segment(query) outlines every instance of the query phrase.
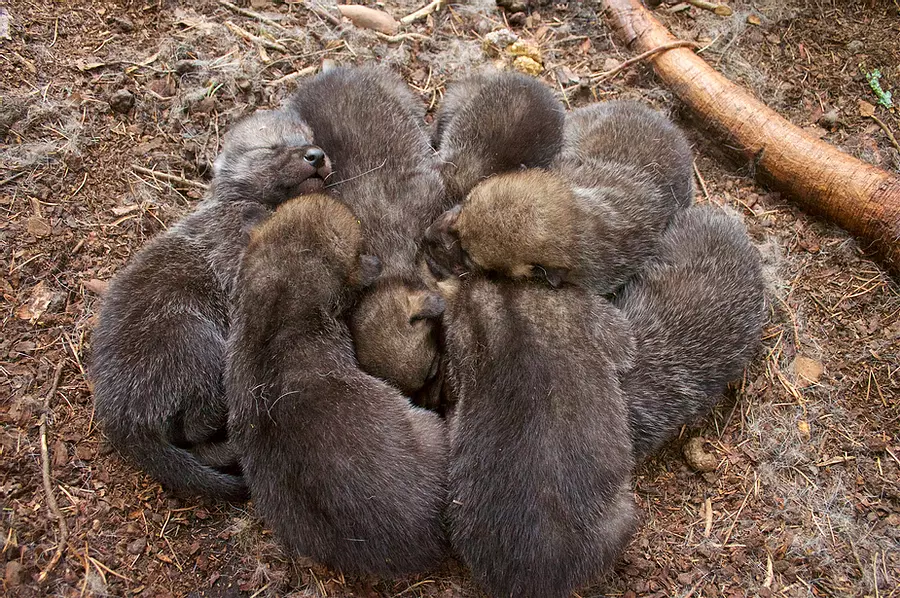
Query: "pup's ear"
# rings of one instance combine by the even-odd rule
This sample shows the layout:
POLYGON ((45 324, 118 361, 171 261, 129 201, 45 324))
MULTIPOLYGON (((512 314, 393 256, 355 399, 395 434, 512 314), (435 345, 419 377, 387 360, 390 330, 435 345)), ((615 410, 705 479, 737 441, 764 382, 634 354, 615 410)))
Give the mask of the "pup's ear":
POLYGON ((359 284, 364 287, 369 286, 375 282, 381 274, 382 264, 379 258, 373 255, 364 254, 360 256, 359 284))
POLYGON ((245 235, 250 236, 254 228, 258 226, 268 219, 272 212, 263 205, 256 203, 252 203, 243 207, 241 213, 241 232, 245 235))
POLYGON ((446 301, 437 293, 425 291, 420 291, 411 295, 409 299, 409 322, 412 323, 416 321, 429 319, 437 319, 443 314, 446 308, 446 301))
POLYGON ((543 272, 546 279, 552 287, 559 288, 568 276, 568 270, 563 268, 542 268, 543 272))

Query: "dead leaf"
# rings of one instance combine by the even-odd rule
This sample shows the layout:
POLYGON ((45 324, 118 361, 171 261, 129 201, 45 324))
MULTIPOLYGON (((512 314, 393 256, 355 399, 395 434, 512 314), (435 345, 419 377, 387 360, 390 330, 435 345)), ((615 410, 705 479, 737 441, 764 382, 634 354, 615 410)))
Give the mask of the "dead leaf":
POLYGON ((795 374, 796 384, 799 388, 804 388, 817 383, 824 372, 824 365, 819 361, 799 354, 794 360, 792 368, 795 374))
POLYGON ((797 427, 801 437, 805 440, 809 440, 810 436, 810 426, 808 422, 804 420, 800 420, 797 424, 797 427))
POLYGON ((47 288, 42 280, 33 289, 28 303, 20 306, 16 313, 17 317, 23 320, 29 320, 33 325, 45 313, 55 296, 54 292, 47 288))
POLYGON ((26 222, 26 230, 32 235, 36 237, 44 237, 50 235, 52 231, 50 223, 47 219, 40 216, 30 216, 26 222))
POLYGON ((751 14, 747 16, 747 22, 752 25, 757 25, 757 26, 761 24, 761 21, 758 16, 751 14))
POLYGON ((380 32, 389 35, 395 35, 399 30, 399 23, 390 15, 384 12, 363 6, 355 5, 339 5, 337 7, 343 16, 348 18, 352 22, 354 26, 380 32))
POLYGON ((107 281, 95 279, 90 279, 84 283, 84 287, 89 291, 97 295, 103 295, 106 291, 110 283, 107 281))
POLYGON ((875 106, 864 100, 859 100, 859 112, 861 116, 866 117, 873 117, 875 114, 875 106))

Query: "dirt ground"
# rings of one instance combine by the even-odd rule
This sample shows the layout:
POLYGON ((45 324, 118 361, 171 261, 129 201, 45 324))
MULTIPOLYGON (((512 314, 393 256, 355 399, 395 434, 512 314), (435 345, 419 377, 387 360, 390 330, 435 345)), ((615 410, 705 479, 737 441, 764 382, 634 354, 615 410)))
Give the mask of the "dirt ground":
MULTIPOLYGON (((92 398, 84 373, 99 295, 109 279, 143 243, 189 210, 201 196, 224 129, 254 108, 275 106, 292 90, 292 73, 309 74, 327 58, 346 65, 375 60, 394 64, 433 108, 448 81, 488 62, 513 62, 480 38, 507 25, 539 53, 542 78, 573 106, 617 97, 640 98, 671 114, 688 130, 697 150, 698 200, 726 204, 741 214, 765 258, 771 312, 761 352, 718 410, 636 471, 634 489, 641 519, 639 531, 613 573, 580 596, 899 596, 900 577, 900 288, 850 237, 753 182, 751 164, 731 162, 726 149, 689 117, 643 64, 593 87, 577 82, 631 56, 598 20, 596 1, 525 5, 525 13, 502 12, 489 0, 454 5, 407 27, 395 41, 332 19, 297 2, 254 0, 241 4, 275 20, 265 25, 214 0, 117 2, 11 0, 0 4, 0 289, 3 298, 0 349, 0 482, 3 589, 9 596, 480 596, 462 568, 453 564, 429 576, 392 580, 350 579, 307 562, 287 559, 245 506, 176 500, 107 447, 92 418, 92 398), (41 476, 41 417, 45 414, 52 489, 69 533, 62 556, 42 584, 38 577, 60 547, 61 525, 50 514, 41 476), (715 471, 696 473, 685 461, 681 446, 695 436, 717 464, 715 471), (266 46, 239 36, 228 22, 267 40, 266 46)), ((859 100, 878 103, 861 70, 881 69, 883 87, 900 93, 900 8, 896 0, 729 0, 735 14, 724 18, 695 8, 673 13, 657 10, 672 31, 705 44, 704 57, 797 124, 867 161, 898 174, 900 156, 880 126, 860 115, 859 100)), ((410 0, 378 5, 398 19, 422 6, 410 0)), ((878 106, 876 116, 900 134, 898 115, 878 106)))

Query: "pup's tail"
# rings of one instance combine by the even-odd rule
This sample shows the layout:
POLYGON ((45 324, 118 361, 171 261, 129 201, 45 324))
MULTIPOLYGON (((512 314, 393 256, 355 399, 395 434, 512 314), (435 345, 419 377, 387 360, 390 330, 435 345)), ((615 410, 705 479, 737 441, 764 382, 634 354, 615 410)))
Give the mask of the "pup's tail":
POLYGON ((113 445, 122 453, 166 488, 180 495, 202 495, 216 499, 234 502, 243 502, 249 498, 249 492, 244 479, 240 476, 223 472, 203 463, 190 451, 171 444, 163 435, 149 431, 141 431, 120 439, 111 438, 113 445))

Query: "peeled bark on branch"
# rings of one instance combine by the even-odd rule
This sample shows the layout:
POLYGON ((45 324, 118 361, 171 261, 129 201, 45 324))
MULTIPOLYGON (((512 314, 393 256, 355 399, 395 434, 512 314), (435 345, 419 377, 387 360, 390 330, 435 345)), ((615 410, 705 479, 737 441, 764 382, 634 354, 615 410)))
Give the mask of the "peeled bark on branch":
MULTIPOLYGON (((860 161, 815 138, 793 125, 716 71, 690 49, 672 49, 658 54, 649 59, 661 80, 702 119, 720 131, 749 160, 755 162, 757 174, 768 184, 786 193, 807 209, 820 213, 859 238, 865 250, 873 252, 894 276, 900 278, 900 177, 860 161)), ((628 45, 641 52, 675 41, 675 37, 637 0, 601 0, 604 18, 628 45)))

